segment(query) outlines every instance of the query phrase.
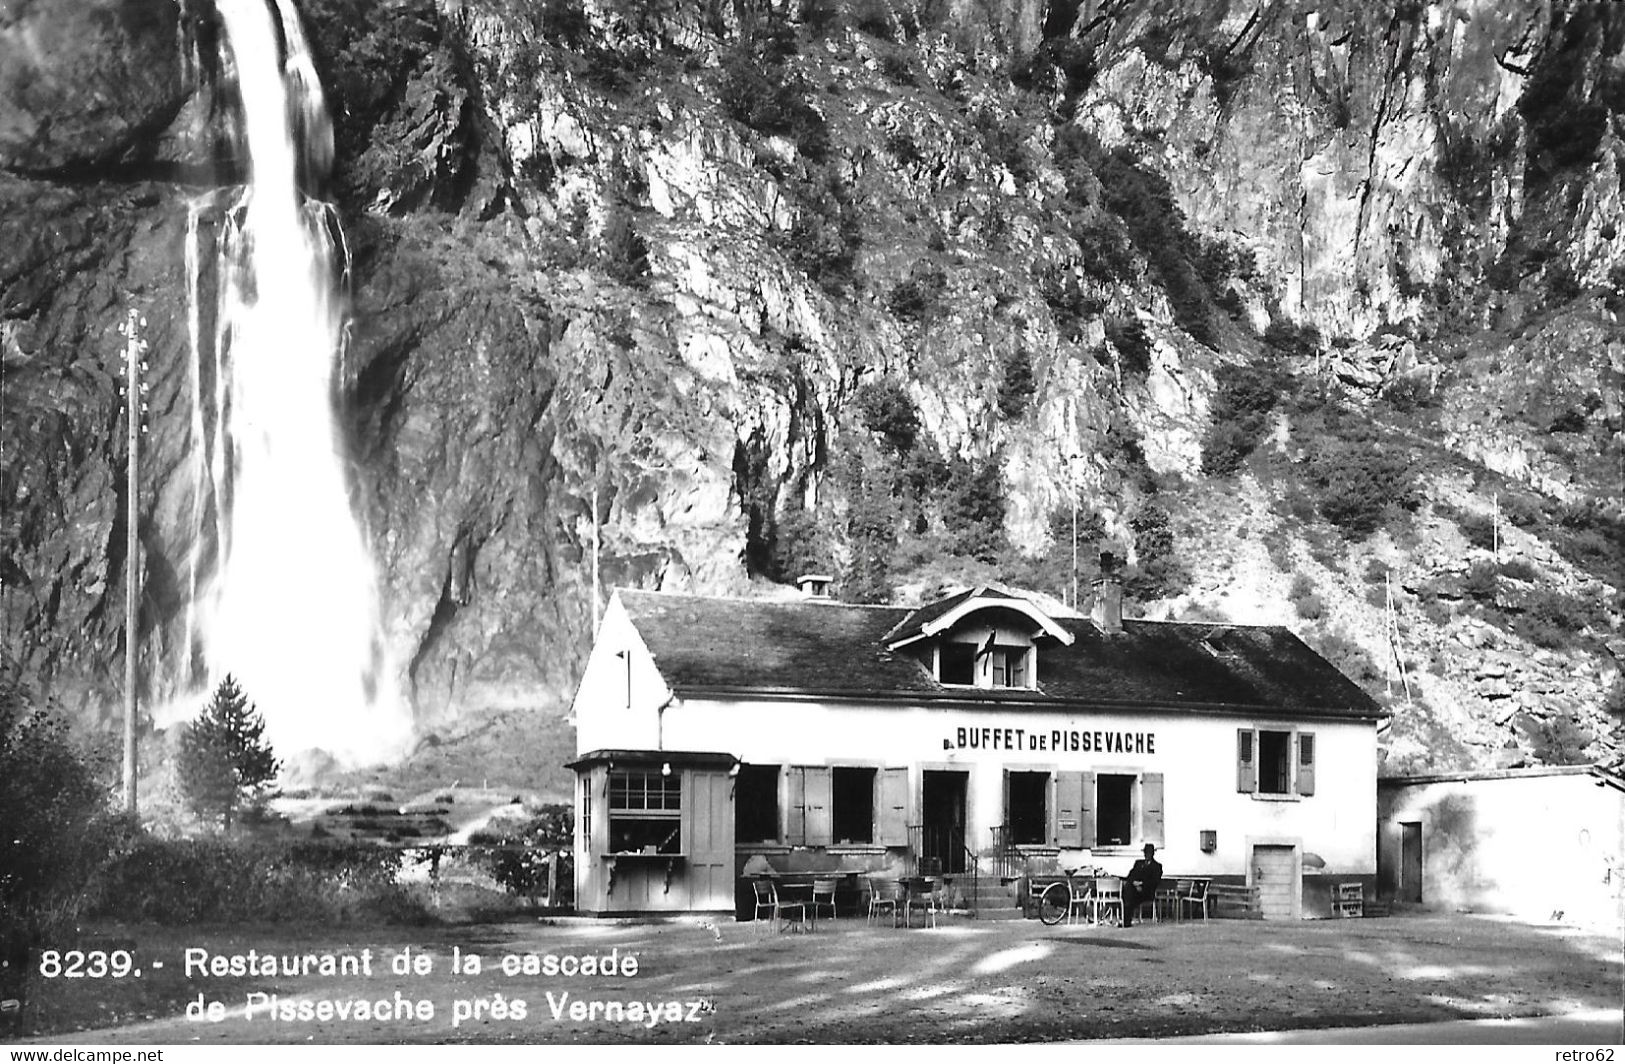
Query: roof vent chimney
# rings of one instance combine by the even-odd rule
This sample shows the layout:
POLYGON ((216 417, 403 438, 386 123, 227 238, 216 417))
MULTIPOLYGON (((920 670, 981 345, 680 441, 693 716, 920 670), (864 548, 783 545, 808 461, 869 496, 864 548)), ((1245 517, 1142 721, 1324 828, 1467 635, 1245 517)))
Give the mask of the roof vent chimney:
POLYGON ((830 599, 829 587, 833 579, 831 575, 816 573, 808 573, 797 577, 796 582, 802 593, 803 597, 810 599, 830 599))
POLYGON ((1093 603, 1090 616, 1094 624, 1104 633, 1118 633, 1122 631, 1122 583, 1118 574, 1119 564, 1115 554, 1102 550, 1099 560, 1100 575, 1093 581, 1093 603))

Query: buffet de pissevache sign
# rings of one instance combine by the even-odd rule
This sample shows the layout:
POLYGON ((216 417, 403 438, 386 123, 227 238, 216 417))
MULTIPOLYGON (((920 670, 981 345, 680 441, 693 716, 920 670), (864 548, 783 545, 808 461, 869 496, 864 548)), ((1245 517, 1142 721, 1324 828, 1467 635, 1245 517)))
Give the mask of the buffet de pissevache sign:
POLYGON ((956 727, 952 738, 944 738, 942 744, 945 750, 959 749, 1005 751, 1090 752, 1155 755, 1155 731, 1073 730, 1064 729, 1034 730, 1012 727, 956 727))

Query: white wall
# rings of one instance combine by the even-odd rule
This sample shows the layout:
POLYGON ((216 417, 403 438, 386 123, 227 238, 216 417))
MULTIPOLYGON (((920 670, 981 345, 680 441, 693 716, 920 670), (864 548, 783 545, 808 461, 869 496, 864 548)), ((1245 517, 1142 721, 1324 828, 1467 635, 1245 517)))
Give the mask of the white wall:
MULTIPOLYGON (((908 766, 911 770, 910 822, 918 822, 921 768, 969 769, 969 841, 979 849, 990 844, 989 826, 1003 822, 1003 768, 1164 774, 1165 841, 1159 856, 1168 874, 1246 874, 1251 841, 1296 841, 1306 855, 1318 855, 1327 874, 1374 874, 1376 869, 1376 738, 1374 724, 1163 713, 1078 714, 1022 709, 985 709, 776 701, 730 702, 682 699, 664 712, 664 748, 730 752, 748 762, 766 764, 908 766), (1313 796, 1266 797, 1236 791, 1236 731, 1250 726, 1313 731, 1316 737, 1316 787, 1313 796), (1050 747, 1055 732, 1129 732, 1151 737, 1155 752, 1089 751, 1050 747), (1219 848, 1212 855, 1199 852, 1199 831, 1217 830, 1219 848), (981 746, 982 728, 1000 729, 998 745, 981 746), (978 735, 977 748, 959 746, 959 729, 978 735), (1005 729, 1013 746, 1020 729, 1020 749, 1005 749, 1005 729)), ((1125 867, 1137 853, 1137 846, 1095 854, 1099 864, 1125 867)), ((583 748, 632 745, 595 739, 582 741, 583 748)), ((582 712, 583 734, 601 735, 599 723, 589 728, 582 712)), ((650 731, 645 722, 628 727, 626 735, 650 731)), ((621 715, 606 711, 606 722, 621 715)))
POLYGON ((660 749, 660 708, 670 697, 670 691, 617 595, 606 609, 571 709, 576 722, 578 754, 601 749, 660 749), (628 657, 616 657, 623 651, 628 657))
POLYGON ((1564 922, 1618 930, 1621 924, 1621 877, 1625 872, 1625 793, 1583 772, 1563 774, 1519 774, 1506 777, 1438 781, 1383 787, 1382 822, 1385 873, 1391 879, 1400 857, 1400 823, 1421 823, 1423 904, 1447 909, 1506 913, 1544 922, 1561 910, 1564 922))

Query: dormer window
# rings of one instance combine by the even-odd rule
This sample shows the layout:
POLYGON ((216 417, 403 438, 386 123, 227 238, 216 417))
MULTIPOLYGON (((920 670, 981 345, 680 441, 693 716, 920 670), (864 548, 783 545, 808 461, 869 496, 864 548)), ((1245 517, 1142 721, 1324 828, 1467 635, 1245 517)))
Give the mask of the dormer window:
POLYGON ((1025 647, 996 645, 992 651, 991 674, 991 685, 996 688, 1026 688, 1030 686, 1029 679, 1028 658, 1031 648, 1025 647))
POLYGON ((938 652, 938 678, 941 683, 970 686, 976 684, 976 666, 977 648, 973 643, 946 641, 940 645, 938 652))

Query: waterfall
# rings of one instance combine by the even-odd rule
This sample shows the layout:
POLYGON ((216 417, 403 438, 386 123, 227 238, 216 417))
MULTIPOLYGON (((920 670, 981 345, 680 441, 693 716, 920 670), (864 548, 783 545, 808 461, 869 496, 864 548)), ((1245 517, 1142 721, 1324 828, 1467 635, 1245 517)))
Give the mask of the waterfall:
POLYGON ((271 742, 281 756, 317 748, 352 763, 382 760, 403 751, 411 725, 381 629, 374 564, 353 513, 335 408, 345 326, 343 302, 335 278, 329 206, 305 200, 300 175, 325 175, 332 157, 332 133, 308 46, 289 0, 217 0, 224 28, 223 67, 234 71, 242 106, 240 153, 250 172, 241 197, 223 217, 216 243, 219 292, 213 341, 212 394, 206 403, 200 335, 196 216, 188 225, 194 503, 192 515, 198 540, 213 539, 212 565, 193 547, 186 579, 196 589, 202 564, 208 579, 187 610, 187 655, 195 638, 211 684, 230 672, 263 713, 271 742), (212 406, 212 432, 205 429, 204 406, 212 406), (204 497, 212 497, 213 522, 205 517, 204 497))

